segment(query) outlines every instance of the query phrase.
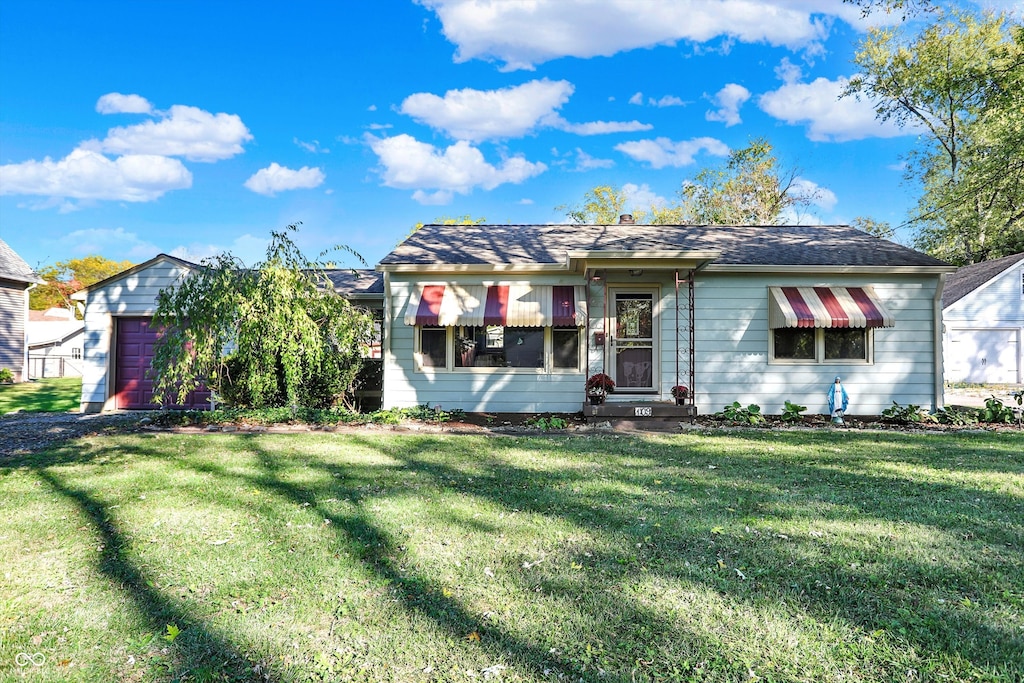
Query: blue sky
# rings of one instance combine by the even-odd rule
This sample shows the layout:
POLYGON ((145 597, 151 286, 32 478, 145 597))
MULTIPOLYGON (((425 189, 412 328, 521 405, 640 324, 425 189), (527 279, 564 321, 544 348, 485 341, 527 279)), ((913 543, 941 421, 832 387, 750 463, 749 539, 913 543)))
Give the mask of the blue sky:
MULTIPOLYGON (((834 0, 532 0, 375 0, 371 2, 59 2, 6 0, 0 10, 0 236, 34 266, 93 253, 140 262, 163 252, 195 260, 228 249, 250 264, 261 257, 270 231, 301 220, 298 242, 311 257, 333 244, 347 244, 374 264, 419 223, 463 214, 497 223, 564 222, 557 206, 578 201, 592 186, 610 184, 628 188, 637 208, 674 198, 683 180, 759 135, 771 140, 784 164, 798 168, 801 186, 817 191, 817 206, 801 222, 846 223, 861 215, 900 224, 913 200, 913 189, 902 182, 901 157, 914 143, 914 133, 875 122, 870 103, 835 97, 853 70, 850 59, 866 26, 857 9, 834 0)), ((985 5, 1020 12, 1020 2, 992 0, 985 5)))

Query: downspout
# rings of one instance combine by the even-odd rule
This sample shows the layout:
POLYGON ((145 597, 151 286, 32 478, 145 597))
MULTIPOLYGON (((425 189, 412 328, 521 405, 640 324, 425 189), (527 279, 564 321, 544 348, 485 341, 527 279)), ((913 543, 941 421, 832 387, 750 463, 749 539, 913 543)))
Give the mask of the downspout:
POLYGON ((388 407, 386 403, 387 371, 388 360, 391 356, 390 344, 392 319, 392 300, 390 274, 386 270, 383 274, 384 297, 383 316, 381 333, 382 337, 381 380, 381 408, 385 409, 388 407))
POLYGON ((942 317, 942 295, 947 275, 941 272, 933 298, 933 309, 934 331, 933 335, 934 381, 933 411, 944 406, 944 373, 943 340, 944 323, 942 317))
POLYGON ((25 292, 23 322, 24 320, 22 333, 23 341, 22 347, 23 351, 23 359, 21 377, 21 381, 26 381, 30 379, 29 357, 28 326, 28 322, 30 306, 29 302, 30 298, 30 291, 36 287, 38 283, 30 283, 25 292))
POLYGON ((585 352, 584 356, 585 360, 584 375, 584 395, 583 404, 586 405, 588 401, 588 397, 586 385, 586 381, 590 374, 590 339, 592 334, 590 313, 591 309, 591 276, 589 267, 586 267, 584 272, 585 288, 586 315, 585 324, 585 352))

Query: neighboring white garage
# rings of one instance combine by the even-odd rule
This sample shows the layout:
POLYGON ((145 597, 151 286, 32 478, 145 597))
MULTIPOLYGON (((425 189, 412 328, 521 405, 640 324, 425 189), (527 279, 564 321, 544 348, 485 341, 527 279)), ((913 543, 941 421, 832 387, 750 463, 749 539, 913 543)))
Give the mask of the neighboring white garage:
POLYGON ((1021 384, 1024 380, 1024 253, 966 266, 949 276, 943 295, 945 381, 950 382, 1021 384))

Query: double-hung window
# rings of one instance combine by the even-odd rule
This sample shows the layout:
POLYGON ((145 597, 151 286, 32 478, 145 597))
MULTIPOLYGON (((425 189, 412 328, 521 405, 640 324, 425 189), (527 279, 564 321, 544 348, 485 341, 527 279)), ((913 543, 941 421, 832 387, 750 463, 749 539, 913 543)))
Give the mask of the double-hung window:
POLYGON ((875 294, 872 288, 866 287, 769 287, 770 362, 786 363, 871 363, 873 358, 874 327, 891 327, 894 323, 892 316, 875 294))
POLYGON ((444 284, 416 285, 405 313, 405 324, 414 325, 416 367, 417 371, 476 372, 556 372, 579 371, 583 364, 581 353, 582 326, 585 321, 585 300, 582 286, 569 285, 533 285, 522 283, 487 285, 444 284))

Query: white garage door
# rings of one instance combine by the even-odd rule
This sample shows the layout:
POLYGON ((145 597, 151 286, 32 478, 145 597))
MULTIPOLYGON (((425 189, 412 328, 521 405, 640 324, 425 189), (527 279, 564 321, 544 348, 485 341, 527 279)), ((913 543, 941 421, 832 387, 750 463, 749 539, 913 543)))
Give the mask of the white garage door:
POLYGON ((962 329, 953 329, 950 336, 951 345, 947 359, 950 378, 955 381, 962 381, 978 383, 1016 383, 1018 379, 1018 365, 1020 356, 1018 345, 1018 330, 1012 329, 968 330, 962 329))

